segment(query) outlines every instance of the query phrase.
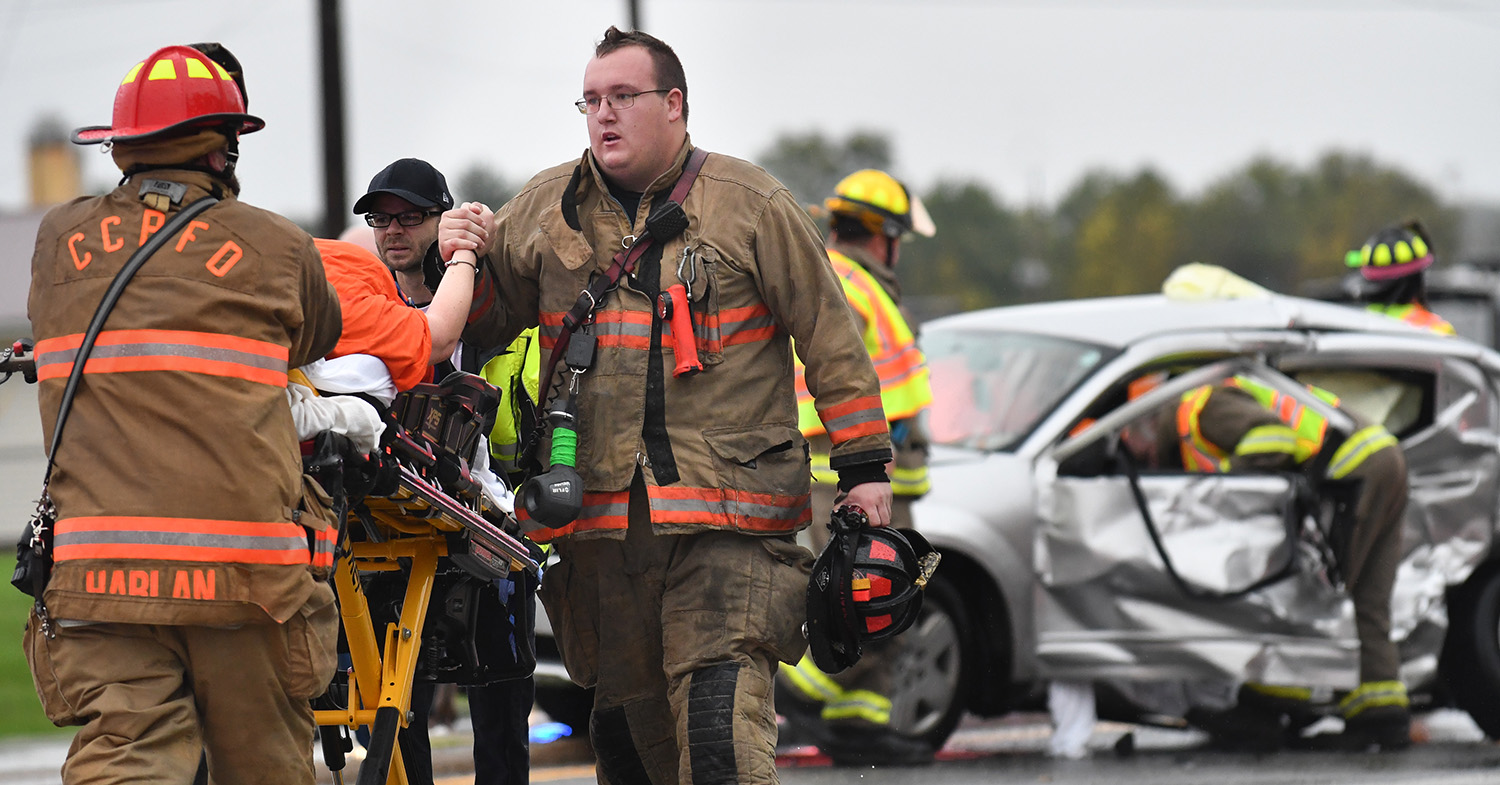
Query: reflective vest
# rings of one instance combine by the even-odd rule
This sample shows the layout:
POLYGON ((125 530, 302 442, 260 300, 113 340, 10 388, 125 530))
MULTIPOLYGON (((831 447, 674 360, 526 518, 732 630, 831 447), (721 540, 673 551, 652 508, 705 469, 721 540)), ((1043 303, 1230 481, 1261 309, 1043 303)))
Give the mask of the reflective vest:
MULTIPOLYGON (((1318 453, 1323 444, 1327 428, 1326 418, 1296 401, 1293 397, 1243 376, 1236 376, 1225 383, 1247 392, 1262 406, 1277 415, 1283 424, 1258 426, 1247 431, 1234 447, 1233 456, 1275 453, 1289 455, 1299 465, 1318 453)), ((1200 416, 1215 388, 1210 384, 1184 393, 1177 411, 1177 429, 1184 468, 1192 472, 1221 473, 1229 470, 1231 455, 1202 436, 1200 416)), ((1342 479, 1357 468, 1370 455, 1399 441, 1382 426, 1372 425, 1358 430, 1337 449, 1325 473, 1331 479, 1342 479)), ((1309 385, 1308 389, 1321 399, 1336 406, 1340 400, 1331 392, 1309 385)))
POLYGON ((522 332, 510 345, 506 351, 490 359, 481 370, 481 376, 502 391, 504 405, 497 414, 496 421, 489 438, 491 456, 497 468, 507 475, 521 470, 519 452, 522 447, 519 428, 522 417, 529 415, 521 406, 521 395, 527 396, 532 407, 540 404, 539 361, 539 342, 537 338, 537 328, 533 327, 522 332))
POLYGON ((1401 320, 1410 325, 1444 335, 1456 335, 1456 330, 1449 322, 1421 305, 1413 303, 1401 305, 1388 305, 1374 303, 1367 305, 1367 310, 1401 320))
MULTIPOLYGON (((893 423, 916 416, 930 406, 932 399, 929 372, 923 355, 907 322, 891 297, 876 279, 861 264, 836 250, 828 249, 829 258, 842 284, 846 298, 863 326, 862 338, 880 380, 882 405, 888 422, 893 423)), ((827 433, 804 379, 801 360, 796 363, 796 390, 798 402, 799 427, 804 436, 811 437, 827 433)), ((899 496, 922 496, 931 488, 927 466, 906 467, 897 465, 891 476, 892 492, 899 496)), ((829 469, 829 455, 815 451, 811 457, 814 480, 826 483, 838 483, 837 473, 829 469)), ((901 440, 893 427, 892 440, 901 440)))
MULTIPOLYGON (((1237 376, 1230 379, 1227 383, 1250 394, 1265 408, 1271 411, 1296 432, 1296 446, 1293 457, 1300 464, 1318 452, 1325 438, 1327 426, 1326 418, 1301 404, 1293 397, 1244 376, 1237 376)), ((1331 392, 1310 385, 1306 388, 1317 397, 1333 406, 1338 406, 1341 400, 1331 392)))
MULTIPOLYGON (((876 370, 880 382, 882 403, 888 422, 895 422, 918 414, 929 406, 932 400, 928 368, 912 332, 901 312, 876 279, 858 263, 841 253, 830 249, 828 253, 851 307, 864 325, 862 338, 876 370)), ((823 433, 825 429, 807 389, 800 360, 797 364, 796 386, 799 408, 799 426, 806 437, 823 433)))

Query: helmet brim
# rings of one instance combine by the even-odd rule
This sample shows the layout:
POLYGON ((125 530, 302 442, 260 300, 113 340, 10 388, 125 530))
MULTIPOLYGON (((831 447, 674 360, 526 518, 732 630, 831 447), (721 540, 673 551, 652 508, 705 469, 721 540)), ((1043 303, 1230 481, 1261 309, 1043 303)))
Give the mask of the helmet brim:
POLYGON ((109 142, 138 142, 154 140, 201 128, 238 124, 237 134, 243 135, 263 129, 266 123, 259 117, 241 113, 221 113, 194 117, 182 122, 156 129, 130 128, 115 128, 111 126, 92 126, 75 129, 70 137, 73 144, 88 145, 109 142))

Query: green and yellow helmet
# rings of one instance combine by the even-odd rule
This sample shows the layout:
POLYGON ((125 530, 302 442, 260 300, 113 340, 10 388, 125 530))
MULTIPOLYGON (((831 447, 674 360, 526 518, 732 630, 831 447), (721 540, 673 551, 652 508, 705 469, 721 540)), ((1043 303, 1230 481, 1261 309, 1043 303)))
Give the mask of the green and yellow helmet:
POLYGON ((824 201, 824 206, 830 213, 855 217, 873 234, 895 239, 909 232, 925 237, 935 236, 935 226, 921 201, 900 182, 885 172, 873 169, 864 169, 849 175, 838 183, 832 196, 824 201))
POLYGON ((1368 239, 1362 247, 1348 252, 1345 259, 1346 266, 1358 270, 1367 281, 1388 281, 1419 273, 1434 263, 1432 244, 1420 222, 1409 221, 1403 224, 1383 229, 1368 239))

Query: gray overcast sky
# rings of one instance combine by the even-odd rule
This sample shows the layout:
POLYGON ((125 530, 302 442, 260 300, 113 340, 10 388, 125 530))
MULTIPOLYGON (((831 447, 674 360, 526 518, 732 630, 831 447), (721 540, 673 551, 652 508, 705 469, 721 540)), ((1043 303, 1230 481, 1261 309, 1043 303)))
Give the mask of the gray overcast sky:
MULTIPOLYGON (((921 191, 941 178, 972 178, 991 185, 1005 202, 1054 201, 1090 167, 1129 173, 1149 163, 1189 194, 1262 152, 1302 166, 1330 147, 1365 152, 1422 178, 1447 198, 1500 205, 1500 2, 1356 0, 1159 0, 1020 2, 941 0, 642 0, 645 29, 674 45, 687 71, 693 140, 711 150, 753 159, 782 132, 817 130, 840 136, 860 128, 886 132, 894 141, 897 173, 921 191)), ((572 107, 593 45, 609 24, 626 24, 625 0, 536 1, 343 0, 351 200, 378 169, 399 156, 425 157, 454 178, 471 164, 483 162, 515 181, 576 155, 587 145, 583 120, 572 107)), ((247 201, 299 218, 316 219, 322 201, 315 0, 0 0, 0 211, 23 207, 26 196, 25 142, 37 118, 52 114, 68 127, 108 123, 114 91, 127 68, 160 45, 215 39, 228 45, 246 66, 252 112, 267 119, 267 129, 244 140, 242 173, 247 201)), ((85 148, 87 186, 111 185, 117 175, 107 156, 85 148)))

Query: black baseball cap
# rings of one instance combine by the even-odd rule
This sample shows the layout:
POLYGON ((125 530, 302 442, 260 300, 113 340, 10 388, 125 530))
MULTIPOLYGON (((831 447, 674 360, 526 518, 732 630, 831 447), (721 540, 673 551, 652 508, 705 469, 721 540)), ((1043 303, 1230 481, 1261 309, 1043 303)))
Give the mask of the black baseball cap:
POLYGON ((413 158, 404 158, 394 162, 376 174, 370 183, 366 194, 358 199, 353 207, 353 214, 367 213, 376 197, 381 194, 390 194, 403 199, 420 208, 452 209, 454 203, 443 174, 425 161, 413 158))

